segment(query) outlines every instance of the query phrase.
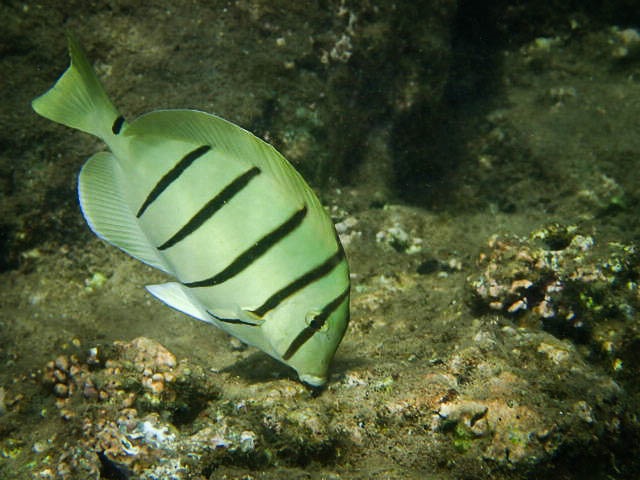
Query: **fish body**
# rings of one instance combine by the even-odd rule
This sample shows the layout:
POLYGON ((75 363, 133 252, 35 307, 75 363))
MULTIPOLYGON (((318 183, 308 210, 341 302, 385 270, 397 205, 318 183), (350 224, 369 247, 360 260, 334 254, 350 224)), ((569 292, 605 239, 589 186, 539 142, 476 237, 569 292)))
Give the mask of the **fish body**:
POLYGON ((83 215, 94 233, 132 256, 175 277, 175 282, 147 286, 148 291, 166 304, 197 319, 210 323, 295 369, 302 381, 315 387, 325 384, 329 365, 346 330, 349 318, 349 268, 332 222, 314 193, 294 168, 273 147, 235 124, 213 115, 193 110, 159 110, 144 115, 128 124, 109 99, 77 41, 69 35, 70 66, 49 91, 31 102, 34 110, 43 117, 102 138, 111 151, 95 153, 82 167, 78 183, 79 201, 83 215))

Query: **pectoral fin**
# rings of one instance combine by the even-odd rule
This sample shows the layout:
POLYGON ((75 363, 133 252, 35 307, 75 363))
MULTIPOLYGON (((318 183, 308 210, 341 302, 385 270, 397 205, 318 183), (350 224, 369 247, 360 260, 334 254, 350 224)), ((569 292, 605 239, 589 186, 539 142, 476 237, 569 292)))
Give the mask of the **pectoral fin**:
POLYGON ((253 312, 237 307, 228 310, 222 309, 216 309, 215 312, 207 310, 207 313, 217 320, 224 323, 241 324, 255 326, 259 326, 264 323, 264 319, 253 312))

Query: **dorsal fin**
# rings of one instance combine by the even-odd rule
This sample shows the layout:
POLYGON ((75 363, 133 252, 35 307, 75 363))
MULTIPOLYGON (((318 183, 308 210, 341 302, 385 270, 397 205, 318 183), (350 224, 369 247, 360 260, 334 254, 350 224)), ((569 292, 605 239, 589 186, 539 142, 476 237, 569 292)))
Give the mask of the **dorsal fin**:
POLYGON ((310 210, 323 209, 316 196, 301 176, 276 149, 246 130, 218 116, 195 110, 158 110, 139 117, 125 131, 125 136, 155 136, 190 141, 196 144, 207 144, 253 166, 259 167, 261 171, 269 173, 281 187, 284 194, 293 195, 300 201, 300 205, 306 204, 310 210))

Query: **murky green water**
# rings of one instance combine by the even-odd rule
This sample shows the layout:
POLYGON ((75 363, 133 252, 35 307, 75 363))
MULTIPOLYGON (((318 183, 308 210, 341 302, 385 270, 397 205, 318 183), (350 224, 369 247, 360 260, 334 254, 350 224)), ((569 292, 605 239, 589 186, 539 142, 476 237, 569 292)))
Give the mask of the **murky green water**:
POLYGON ((0 477, 73 479, 356 478, 637 478, 638 312, 640 305, 638 250, 640 47, 637 12, 628 1, 602 7, 503 3, 475 7, 464 2, 236 2, 188 3, 3 3, 0 165, 0 477), (31 111, 30 101, 49 87, 67 66, 65 29, 80 37, 110 95, 128 119, 158 108, 191 108, 216 113, 244 127, 276 146, 315 188, 337 226, 352 271, 351 323, 332 366, 329 384, 319 395, 300 384, 292 371, 212 327, 168 309, 145 293, 144 285, 166 281, 165 277, 93 237, 81 216, 75 191, 77 174, 87 158, 105 147, 90 137, 43 120, 31 111))

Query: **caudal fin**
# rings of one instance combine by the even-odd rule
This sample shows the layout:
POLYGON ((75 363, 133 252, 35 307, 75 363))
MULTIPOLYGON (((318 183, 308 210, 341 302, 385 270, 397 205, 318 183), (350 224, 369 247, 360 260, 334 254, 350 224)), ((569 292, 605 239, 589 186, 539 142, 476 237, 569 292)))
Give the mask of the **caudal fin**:
POLYGON ((105 140, 112 134, 112 126, 122 122, 115 122, 120 116, 117 110, 108 97, 95 72, 86 57, 79 43, 72 35, 68 34, 68 46, 71 59, 70 66, 50 89, 42 95, 32 101, 32 107, 40 115, 53 121, 97 136, 105 140))

